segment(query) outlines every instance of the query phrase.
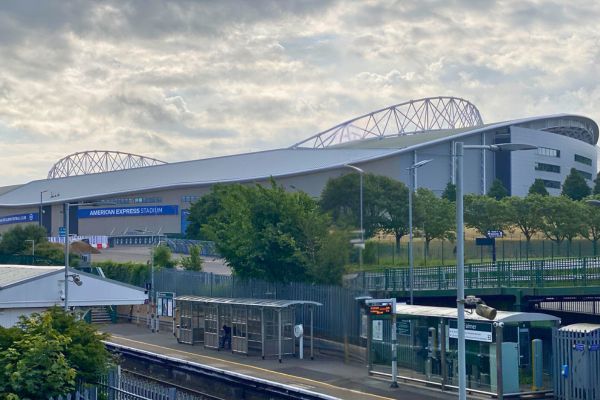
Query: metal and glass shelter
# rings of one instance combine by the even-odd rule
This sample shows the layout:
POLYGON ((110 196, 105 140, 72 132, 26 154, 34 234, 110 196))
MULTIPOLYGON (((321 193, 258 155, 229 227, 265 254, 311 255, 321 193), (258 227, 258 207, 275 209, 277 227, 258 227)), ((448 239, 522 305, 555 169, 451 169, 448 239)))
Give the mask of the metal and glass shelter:
MULTIPOLYGON (((496 317, 491 321, 472 312, 465 312, 466 363, 468 391, 500 398, 530 394, 542 395, 552 391, 552 348, 552 332, 561 322, 556 316, 538 313, 498 311, 496 317), (535 376, 541 377, 537 382, 535 376)), ((370 374, 391 377, 390 371, 392 358, 392 322, 396 323, 398 378, 439 386, 444 390, 458 388, 458 375, 457 308, 397 304, 395 312, 387 315, 369 315, 368 332, 368 365, 370 374)))
POLYGON ((294 355, 296 348, 296 336, 294 331, 296 326, 304 321, 298 321, 296 311, 301 307, 307 307, 310 315, 310 357, 314 357, 314 336, 313 332, 314 308, 323 304, 312 301, 260 299, 244 298, 223 298, 192 296, 178 296, 176 300, 177 309, 176 314, 176 323, 178 327, 178 341, 189 344, 203 344, 205 348, 220 349, 220 338, 223 333, 222 327, 227 326, 231 328, 231 351, 235 353, 247 354, 260 354, 263 358, 276 355, 280 362, 284 355, 294 355))

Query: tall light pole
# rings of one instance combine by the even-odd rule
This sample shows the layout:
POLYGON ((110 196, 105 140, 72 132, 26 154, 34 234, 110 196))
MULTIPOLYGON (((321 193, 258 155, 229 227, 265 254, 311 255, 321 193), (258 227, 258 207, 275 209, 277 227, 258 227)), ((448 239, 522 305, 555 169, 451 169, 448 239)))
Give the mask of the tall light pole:
POLYGON ((466 400, 466 388, 465 327, 464 322, 465 318, 464 311, 465 302, 464 287, 464 229, 463 196, 463 163, 464 149, 479 149, 499 152, 537 149, 537 146, 524 144, 512 143, 488 145, 466 145, 462 142, 455 142, 456 172, 456 193, 457 249, 456 253, 457 261, 457 319, 458 341, 458 364, 459 386, 459 400, 466 400))
POLYGON ((43 216, 43 193, 45 193, 49 191, 47 190, 42 190, 44 191, 40 191, 40 198, 39 217, 39 226, 42 227, 43 225, 43 220, 42 222, 43 216))
POLYGON ((416 169, 421 167, 432 161, 431 159, 427 160, 423 160, 416 163, 407 168, 407 169, 411 175, 410 179, 409 198, 409 267, 409 274, 410 296, 410 304, 412 305, 414 302, 413 289, 414 291, 414 268, 413 245, 413 192, 415 191, 416 183, 416 169))
MULTIPOLYGON (((72 276, 68 273, 69 265, 69 238, 70 240, 69 228, 70 206, 95 206, 100 204, 96 202, 81 202, 73 203, 65 202, 64 205, 65 241, 64 251, 65 253, 64 285, 64 308, 65 312, 68 312, 68 280, 69 276, 72 276)), ((74 274, 74 281, 79 287, 81 284, 78 275, 74 274)), ((112 205, 115 203, 109 203, 105 202, 101 205, 112 205)))
POLYGON ((143 230, 137 229, 134 231, 151 235, 151 256, 150 263, 151 271, 151 281, 150 285, 149 298, 150 306, 152 309, 152 317, 149 321, 152 332, 158 332, 158 324, 154 321, 158 321, 158 317, 154 318, 156 295, 155 297, 154 278, 154 253, 156 248, 162 243, 166 243, 160 238, 160 234, 153 231, 143 230), (155 235, 159 238, 155 246, 154 242, 155 235))
POLYGON ((360 177, 360 226, 361 242, 359 245, 359 264, 362 273, 362 250, 364 247, 364 239, 363 216, 363 180, 364 170, 360 168, 350 164, 345 164, 344 166, 352 169, 358 172, 360 177))

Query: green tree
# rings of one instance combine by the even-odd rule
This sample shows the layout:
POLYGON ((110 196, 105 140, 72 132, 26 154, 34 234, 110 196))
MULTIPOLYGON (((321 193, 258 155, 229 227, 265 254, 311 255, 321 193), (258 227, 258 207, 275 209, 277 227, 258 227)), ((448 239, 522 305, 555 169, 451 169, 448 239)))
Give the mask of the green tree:
POLYGON ((470 194, 465 196, 464 205, 464 220, 466 225, 477 230, 482 235, 487 236, 487 232, 491 230, 504 230, 508 225, 508 212, 505 204, 488 196, 470 194))
POLYGON ((526 253, 528 257, 528 254, 531 240, 534 235, 541 230, 543 213, 543 196, 538 194, 531 194, 524 198, 515 196, 507 197, 502 200, 506 206, 507 216, 507 221, 508 225, 516 227, 522 232, 526 239, 526 253))
POLYGON ((190 213, 188 217, 188 225, 186 231, 186 236, 191 239, 208 240, 202 230, 203 225, 208 224, 208 218, 220 211, 222 198, 228 194, 228 185, 222 184, 213 185, 211 192, 203 196, 191 205, 190 209, 190 213))
POLYGON ((508 196, 508 191, 504 186, 502 182, 499 179, 495 179, 492 184, 488 191, 487 196, 491 197, 497 200, 500 200, 508 196))
POLYGON ((192 245, 189 249, 189 257, 183 257, 180 262, 182 266, 185 270, 196 271, 201 271, 203 262, 201 256, 200 257, 201 247, 198 245, 192 245))
POLYGON ((24 226, 19 225, 6 231, 2 236, 2 240, 0 242, 0 253, 9 254, 31 254, 31 243, 27 240, 34 240, 37 246, 40 244, 47 242, 46 232, 45 228, 40 227, 36 225, 29 224, 24 226))
POLYGON ((593 182, 594 182, 594 186, 592 192, 593 195, 600 195, 600 175, 597 175, 593 182))
POLYGON ((310 265, 309 270, 309 274, 313 282, 325 284, 334 284, 341 285, 343 276, 345 272, 345 267, 349 262, 349 256, 351 251, 350 236, 346 231, 333 230, 325 238, 318 251, 317 258, 317 262, 310 265))
POLYGON ((535 179, 534 183, 530 186, 528 193, 528 195, 535 195, 535 194, 543 196, 549 196, 549 193, 546 188, 543 180, 541 179, 535 179))
MULTIPOLYGON (((591 205, 584 202, 582 205, 584 209, 584 214, 582 230, 582 236, 591 241, 593 245, 593 253, 595 257, 597 254, 598 241, 600 240, 600 209, 596 206, 591 205)), ((600 196, 594 196, 595 200, 600 200, 600 196)))
POLYGON ((65 353, 72 340, 69 337, 57 331, 52 325, 52 318, 50 314, 46 313, 41 315, 35 314, 28 318, 21 318, 22 333, 20 337, 0 353, 0 392, 6 397, 12 395, 18 398, 43 399, 54 396, 64 395, 75 389, 76 370, 70 365, 65 353))
POLYGON ((455 219, 455 211, 454 204, 445 198, 438 198, 431 190, 424 188, 418 188, 415 197, 415 225, 423 229, 423 235, 425 242, 425 253, 429 255, 429 248, 430 244, 433 239, 454 239, 455 219))
POLYGON ((583 217, 581 210, 577 203, 565 196, 550 196, 543 197, 542 208, 541 230, 548 239, 559 245, 566 239, 571 240, 575 237, 582 231, 583 217))
MULTIPOLYGON (((217 249, 231 267, 236 275, 245 278, 258 278, 274 281, 286 282, 295 281, 317 281, 330 272, 319 268, 319 261, 324 259, 324 252, 331 234, 329 217, 321 212, 317 203, 304 192, 287 193, 273 182, 270 187, 254 186, 230 185, 219 189, 218 200, 220 206, 217 211, 206 216, 206 221, 201 228, 201 235, 214 241, 217 249), (320 271, 316 278, 314 271, 320 271)), ((340 248, 347 249, 347 245, 340 248)))
POLYGON ((396 248, 399 252, 401 238, 408 233, 408 201, 409 189, 401 182, 385 177, 381 177, 380 182, 381 193, 379 199, 379 211, 380 215, 379 222, 379 229, 385 233, 394 235, 396 248))
POLYGON ((581 200, 591 194, 591 189, 587 184, 584 177, 574 168, 572 168, 569 174, 566 178, 562 186, 562 190, 561 194, 568 197, 573 200, 581 200))
POLYGON ((446 199, 452 202, 456 202, 456 185, 451 182, 448 182, 443 192, 441 197, 446 199))
POLYGON ((153 248, 152 255, 153 253, 154 263, 155 267, 172 268, 177 264, 172 258, 172 253, 169 247, 165 244, 161 244, 153 248))

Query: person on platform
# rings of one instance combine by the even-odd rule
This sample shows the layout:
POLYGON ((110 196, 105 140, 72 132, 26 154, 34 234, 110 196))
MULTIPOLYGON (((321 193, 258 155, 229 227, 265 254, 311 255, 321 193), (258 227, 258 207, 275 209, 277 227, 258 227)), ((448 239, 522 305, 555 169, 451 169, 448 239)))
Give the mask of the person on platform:
POLYGON ((224 324, 222 328, 222 334, 221 339, 220 348, 226 349, 230 349, 231 347, 231 328, 224 324))

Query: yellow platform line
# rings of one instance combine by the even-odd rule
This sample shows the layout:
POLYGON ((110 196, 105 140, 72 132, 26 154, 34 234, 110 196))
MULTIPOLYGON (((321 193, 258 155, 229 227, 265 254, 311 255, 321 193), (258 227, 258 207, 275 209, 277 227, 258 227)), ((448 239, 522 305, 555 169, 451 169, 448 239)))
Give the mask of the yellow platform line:
MULTIPOLYGON (((267 373, 276 375, 290 379, 295 379, 310 383, 318 386, 322 386, 338 390, 360 395, 368 396, 372 398, 384 400, 395 400, 395 399, 364 392, 357 390, 340 387, 330 384, 298 376, 288 374, 268 369, 214 357, 184 351, 140 341, 127 338, 122 336, 111 334, 111 338, 116 338, 127 341, 153 347, 160 349, 171 351, 191 356, 197 357, 221 363, 226 363, 244 368, 248 368, 267 373)), ((110 341, 110 337, 109 339, 106 341, 110 341)))

